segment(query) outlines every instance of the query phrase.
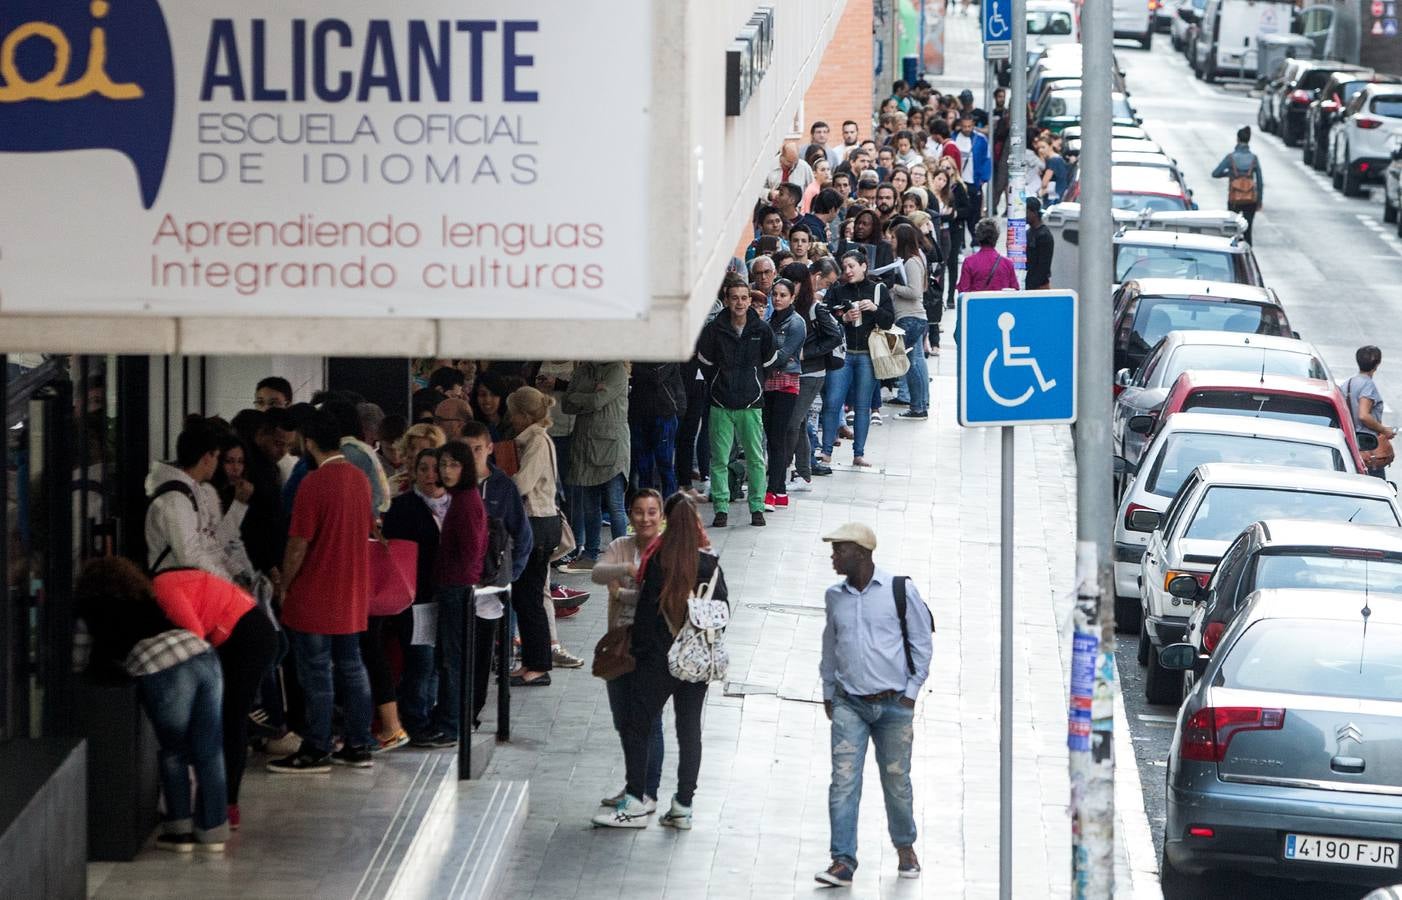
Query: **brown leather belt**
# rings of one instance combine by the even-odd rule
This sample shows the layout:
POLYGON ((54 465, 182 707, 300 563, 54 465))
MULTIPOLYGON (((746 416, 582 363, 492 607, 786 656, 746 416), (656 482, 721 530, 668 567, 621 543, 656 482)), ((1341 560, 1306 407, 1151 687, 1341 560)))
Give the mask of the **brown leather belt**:
POLYGON ((896 690, 888 690, 876 694, 859 696, 855 698, 870 703, 877 703, 895 697, 902 696, 903 692, 896 690))

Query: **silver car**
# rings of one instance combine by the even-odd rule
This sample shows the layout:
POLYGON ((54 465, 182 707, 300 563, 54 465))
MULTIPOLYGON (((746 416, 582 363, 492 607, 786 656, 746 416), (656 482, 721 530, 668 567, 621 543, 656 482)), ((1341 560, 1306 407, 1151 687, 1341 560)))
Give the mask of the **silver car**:
MULTIPOLYGON (((1402 601, 1357 591, 1348 603, 1310 591, 1267 590, 1254 593, 1223 636, 1222 643, 1179 711, 1168 762, 1165 837, 1160 876, 1165 900, 1215 896, 1217 870, 1234 870, 1289 879, 1380 885, 1398 883, 1402 844, 1402 601)), ((1197 655, 1193 647, 1181 643, 1164 649, 1163 663, 1179 668, 1191 667, 1197 655)))

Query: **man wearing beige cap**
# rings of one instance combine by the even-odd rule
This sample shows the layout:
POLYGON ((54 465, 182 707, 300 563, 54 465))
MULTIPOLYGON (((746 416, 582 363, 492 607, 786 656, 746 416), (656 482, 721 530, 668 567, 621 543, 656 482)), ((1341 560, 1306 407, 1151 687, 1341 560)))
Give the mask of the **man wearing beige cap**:
POLYGON ((867 743, 874 744, 888 819, 888 832, 898 852, 898 875, 902 878, 919 878, 920 865, 913 846, 916 836, 910 775, 914 706, 932 660, 932 615, 908 578, 891 574, 875 565, 876 536, 870 527, 859 523, 847 523, 822 538, 832 545, 832 568, 846 579, 827 589, 820 670, 826 712, 831 722, 832 779, 829 791, 832 866, 814 876, 820 884, 849 887, 857 864, 857 828, 867 743))

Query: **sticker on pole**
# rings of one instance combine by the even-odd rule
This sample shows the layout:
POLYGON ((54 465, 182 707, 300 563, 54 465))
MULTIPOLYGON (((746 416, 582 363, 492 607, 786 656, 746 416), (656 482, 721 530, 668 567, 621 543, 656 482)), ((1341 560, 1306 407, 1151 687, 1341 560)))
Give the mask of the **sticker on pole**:
POLYGON ((984 427, 1070 423, 1076 420, 1076 375, 1078 348, 1078 320, 1077 295, 1072 291, 1045 290, 1031 291, 968 292, 959 298, 959 318, 962 337, 958 361, 960 424, 967 427, 984 427))

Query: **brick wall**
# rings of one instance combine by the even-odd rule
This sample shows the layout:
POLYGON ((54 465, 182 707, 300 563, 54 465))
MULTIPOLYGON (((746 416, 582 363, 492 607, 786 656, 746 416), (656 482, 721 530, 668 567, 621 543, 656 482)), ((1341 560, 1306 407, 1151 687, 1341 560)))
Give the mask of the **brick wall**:
POLYGON ((861 139, 870 138, 872 113, 873 44, 872 31, 873 14, 871 0, 849 0, 832 40, 826 50, 817 73, 804 98, 804 136, 806 140, 808 126, 815 121, 827 121, 831 127, 830 145, 841 144, 841 123, 848 119, 859 122, 861 139))

